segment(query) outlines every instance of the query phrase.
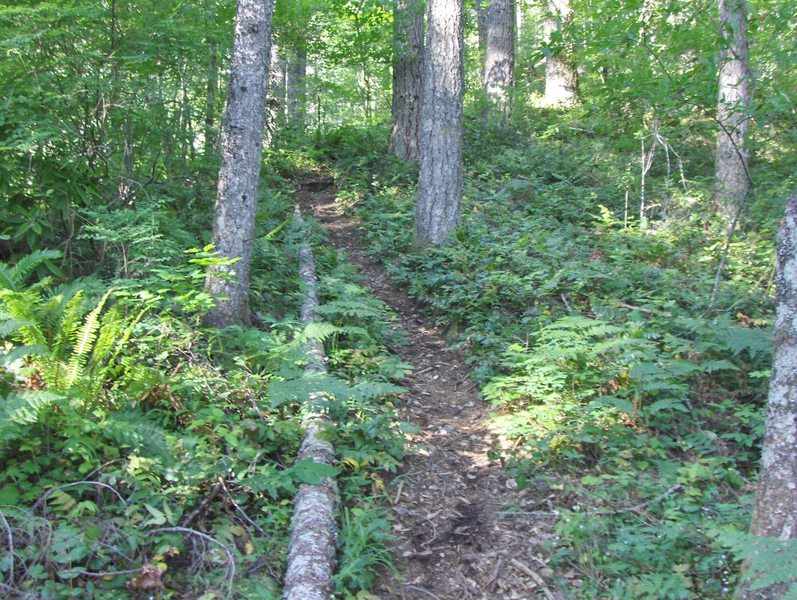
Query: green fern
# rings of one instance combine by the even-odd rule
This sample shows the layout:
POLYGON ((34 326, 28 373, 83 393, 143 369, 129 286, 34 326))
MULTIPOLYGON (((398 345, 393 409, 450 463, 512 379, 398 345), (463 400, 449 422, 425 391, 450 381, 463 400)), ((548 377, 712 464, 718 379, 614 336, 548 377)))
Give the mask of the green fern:
POLYGON ((56 268, 48 262, 62 256, 61 251, 51 250, 39 250, 31 253, 19 260, 12 268, 0 262, 0 289, 5 289, 13 291, 19 291, 27 278, 35 269, 43 264, 47 264, 52 271, 56 268))
POLYGON ((334 335, 341 332, 341 328, 327 322, 318 321, 307 324, 302 334, 301 339, 303 341, 316 339, 315 340, 325 341, 334 335))
POLYGON ((131 410, 113 413, 108 416, 102 427, 103 434, 121 448, 127 448, 133 451, 149 456, 161 458, 167 464, 174 463, 174 457, 170 449, 169 432, 156 423, 143 412, 131 410))
POLYGON ((381 312, 378 307, 372 302, 368 302, 366 297, 362 299, 356 298, 349 298, 347 299, 336 300, 324 304, 319 307, 319 314, 328 317, 341 316, 362 319, 377 319, 381 317, 381 312))
POLYGON ((746 566, 745 579, 750 582, 749 586, 751 590, 758 590, 781 585, 787 588, 781 600, 797 600, 797 539, 782 540, 770 537, 764 537, 742 532, 723 532, 717 536, 722 544, 728 547, 736 559, 743 562, 746 566))
POLYGON ((28 426, 35 423, 39 420, 41 412, 47 407, 63 399, 61 395, 46 391, 32 391, 27 390, 9 393, 3 400, 0 410, 0 441, 5 442, 21 437, 26 431, 28 426))
POLYGON ((74 344, 66 373, 65 383, 69 388, 75 383, 80 376, 85 365, 90 352, 97 337, 97 332, 100 326, 100 315, 111 293, 110 289, 101 299, 97 305, 89 314, 85 320, 82 327, 77 331, 74 337, 74 344))

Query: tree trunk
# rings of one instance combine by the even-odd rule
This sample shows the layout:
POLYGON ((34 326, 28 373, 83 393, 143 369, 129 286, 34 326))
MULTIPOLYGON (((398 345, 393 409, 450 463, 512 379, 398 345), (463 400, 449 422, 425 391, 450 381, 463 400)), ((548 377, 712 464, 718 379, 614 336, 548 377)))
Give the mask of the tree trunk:
MULTIPOLYGON (((335 478, 323 477, 318 484, 301 484, 294 499, 294 513, 291 520, 291 533, 283 593, 283 600, 327 600, 331 597, 332 577, 334 570, 336 542, 338 537, 336 519, 338 490, 335 478)), ((303 411, 304 436, 295 462, 310 461, 332 467, 336 463, 334 447, 324 436, 324 432, 330 425, 325 395, 321 392, 312 392, 304 402, 303 411)), ((306 326, 318 321, 317 279, 313 254, 309 243, 304 243, 299 249, 299 268, 300 278, 306 290, 300 313, 301 323, 306 326)), ((316 338, 307 341, 305 373, 326 373, 327 361, 322 341, 316 338)), ((305 233, 305 240, 310 238, 297 204, 295 211, 297 222, 305 233)))
POLYGON ((487 46, 488 28, 488 8, 489 0, 475 0, 478 40, 478 44, 480 52, 484 52, 487 46))
MULTIPOLYGON (((797 196, 787 202, 785 218, 778 233, 777 266, 777 303, 775 329, 775 344, 767 410, 766 427, 751 530, 754 535, 778 538, 784 540, 797 538, 797 196)), ((760 590, 750 590, 749 586, 740 590, 736 597, 752 600, 774 600, 783 596, 783 586, 774 586, 760 590)))
POLYGON ((751 101, 752 89, 747 34, 747 23, 746 0, 719 0, 720 31, 722 39, 719 59, 717 120, 719 125, 716 153, 715 182, 715 203, 723 209, 728 224, 732 221, 736 213, 743 204, 751 188, 748 151, 745 144, 749 121, 749 106, 751 101))
POLYGON ((549 15, 545 22, 544 28, 549 47, 551 53, 546 57, 545 78, 545 102, 552 106, 572 106, 578 102, 578 77, 576 67, 564 46, 563 38, 564 30, 573 18, 573 11, 570 5, 570 0, 548 0, 548 7, 549 15))
POLYGON ((420 245, 440 244, 460 222, 460 206, 462 179, 463 93, 464 78, 463 61, 463 0, 429 0, 427 18, 428 27, 423 65, 421 109, 421 133, 419 190, 415 213, 415 239, 420 245))
POLYGON ((298 46, 294 51, 288 67, 287 80, 287 104, 288 120, 292 124, 303 128, 305 124, 306 102, 306 74, 307 62, 306 49, 302 46, 298 46))
POLYGON ((213 229, 213 243, 219 256, 238 261, 231 265, 210 267, 206 281, 206 289, 216 300, 216 306, 206 317, 206 325, 218 327, 249 322, 248 305, 249 274, 254 237, 260 165, 262 157, 262 143, 274 0, 238 0, 228 97, 221 142, 221 160, 213 229))
POLYGON ((284 122, 284 105, 286 72, 285 63, 280 56, 279 51, 276 44, 272 44, 270 55, 269 87, 268 92, 266 122, 264 136, 264 143, 267 147, 271 147, 274 136, 280 127, 284 122))
POLYGON ((515 11, 514 0, 490 0, 488 16, 488 27, 484 69, 484 86, 487 95, 505 115, 508 115, 514 83, 515 43, 515 11))
POLYGON ((216 115, 216 100, 218 88, 218 49, 216 43, 210 43, 210 57, 208 65, 207 80, 207 91, 205 112, 204 135, 204 154, 206 161, 217 148, 216 115))
POLYGON ((419 155, 418 142, 419 138, 421 83, 424 26, 423 5, 422 0, 397 0, 394 9, 394 46, 391 151, 399 158, 406 161, 418 160, 419 155))

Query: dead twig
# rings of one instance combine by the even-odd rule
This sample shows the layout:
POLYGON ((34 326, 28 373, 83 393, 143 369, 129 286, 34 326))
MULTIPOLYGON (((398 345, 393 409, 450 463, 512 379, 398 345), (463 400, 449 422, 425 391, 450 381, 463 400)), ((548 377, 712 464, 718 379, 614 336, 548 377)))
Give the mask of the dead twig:
POLYGON ((222 478, 219 478, 219 483, 217 484, 225 494, 225 496, 235 510, 245 522, 251 526, 256 532, 262 536, 267 536, 267 533, 247 515, 234 499, 225 484, 222 478))
POLYGON ((151 533, 182 533, 186 535, 190 535, 196 537, 220 547, 225 554, 227 559, 227 569, 225 575, 227 579, 227 591, 226 598, 232 598, 232 588, 236 570, 234 555, 228 546, 208 535, 193 529, 182 527, 164 527, 151 530, 151 533))
POLYGON ((87 485, 95 486, 110 490, 119 500, 126 509, 128 506, 126 501, 116 489, 109 485, 98 481, 85 480, 83 481, 73 482, 60 485, 51 488, 46 492, 40 496, 31 508, 34 512, 43 505, 50 496, 53 493, 57 490, 63 490, 72 487, 87 485))
POLYGON ((408 584, 404 584, 405 588, 414 590, 426 594, 430 597, 436 600, 440 600, 440 598, 431 592, 425 589, 418 586, 408 584))
POLYGON ((404 480, 402 479, 399 483, 395 498, 393 501, 393 505, 398 504, 399 501, 401 497, 404 485, 404 480))
POLYGON ((210 492, 199 504, 194 510, 185 517, 181 523, 181 527, 188 527, 194 520, 215 498, 222 489, 218 483, 212 487, 210 492))
POLYGON ((554 596, 546 585, 542 577, 523 563, 513 557, 510 562, 514 567, 535 581, 540 587, 548 600, 555 600, 554 596))

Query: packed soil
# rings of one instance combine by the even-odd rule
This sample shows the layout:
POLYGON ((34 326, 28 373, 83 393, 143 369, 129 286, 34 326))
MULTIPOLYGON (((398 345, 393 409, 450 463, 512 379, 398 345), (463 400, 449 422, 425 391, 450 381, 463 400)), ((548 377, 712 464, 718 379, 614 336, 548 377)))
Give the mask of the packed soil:
POLYGON ((552 537, 553 511, 551 490, 530 487, 522 491, 487 454, 499 448, 500 438, 491 425, 490 415, 469 375, 469 369, 462 356, 448 348, 443 334, 423 320, 418 303, 390 281, 383 267, 371 258, 357 233, 357 223, 336 200, 336 191, 330 179, 304 181, 297 195, 305 214, 314 216, 328 232, 329 242, 343 251, 362 276, 371 292, 394 310, 409 342, 397 350, 403 361, 414 366, 414 372, 401 384, 409 390, 402 397, 400 417, 418 427, 421 432, 411 437, 412 449, 399 474, 389 484, 393 529, 393 548, 398 575, 385 572, 375 592, 381 600, 462 599, 563 599, 552 583, 553 577, 544 546, 552 537))

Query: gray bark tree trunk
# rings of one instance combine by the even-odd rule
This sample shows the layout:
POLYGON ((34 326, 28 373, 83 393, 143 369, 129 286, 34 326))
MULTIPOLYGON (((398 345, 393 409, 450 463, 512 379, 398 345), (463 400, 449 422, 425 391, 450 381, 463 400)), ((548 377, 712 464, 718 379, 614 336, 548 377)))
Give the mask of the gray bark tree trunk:
POLYGON ((479 50, 483 53, 485 50, 487 45, 488 27, 488 8, 489 0, 475 0, 477 27, 478 42, 479 50))
POLYGON ((488 15, 487 41, 484 68, 484 86, 486 94, 505 115, 509 113, 514 84, 515 46, 515 5, 514 0, 490 0, 488 15))
MULTIPOLYGON (((338 489, 335 479, 324 476, 319 484, 301 484, 294 500, 294 513, 291 520, 291 534, 283 594, 283 600, 328 600, 331 596, 335 557, 338 536, 336 520, 338 489)), ((330 424, 324 393, 310 393, 303 406, 303 420, 304 436, 295 462, 309 460, 323 465, 334 466, 336 462, 334 446, 323 436, 330 424)), ((301 322, 306 326, 318 321, 318 285, 313 254, 309 243, 304 243, 299 249, 299 271, 301 280, 306 290, 300 313, 301 322)), ((327 372, 327 361, 322 341, 316 338, 307 341, 305 372, 309 374, 327 372)), ((310 237, 297 204, 295 211, 297 222, 304 231, 306 240, 310 237)))
POLYGON ((415 211, 415 239, 420 245, 441 244, 460 222, 460 207, 462 179, 463 93, 464 80, 463 53, 463 0, 428 0, 426 44, 423 63, 421 110, 421 132, 419 188, 415 211))
MULTIPOLYGON (((751 529, 753 535, 773 537, 785 540, 797 538, 797 196, 787 201, 785 217, 778 234, 777 263, 777 300, 773 365, 768 400, 765 435, 763 444, 761 465, 756 492, 756 500, 751 529)), ((749 600, 775 600, 783 595, 784 585, 756 590, 743 586, 736 597, 749 600)))
POLYGON ((213 229, 213 243, 220 257, 237 260, 233 265, 211 267, 206 278, 206 289, 216 300, 216 307, 205 317, 206 325, 220 327, 249 322, 248 304, 249 274, 255 234, 255 220, 263 142, 263 130, 271 39, 271 29, 274 0, 238 0, 227 104, 221 140, 221 166, 219 174, 213 229))
POLYGON ((746 0, 719 0, 720 35, 722 39, 719 58, 717 119, 719 126, 716 151, 715 176, 715 202, 723 211, 728 223, 732 222, 738 210, 744 203, 751 188, 748 151, 745 143, 749 122, 749 108, 752 96, 752 80, 749 65, 746 0))
POLYGON ((216 103, 218 88, 218 46, 214 43, 210 43, 210 55, 207 74, 207 88, 204 129, 204 151, 205 159, 208 160, 216 149, 218 144, 216 125, 216 103))
POLYGON ((272 44, 270 55, 269 85, 267 103, 267 110, 264 137, 264 142, 267 147, 271 147, 275 133, 284 123, 285 105, 284 101, 285 95, 286 69, 285 62, 280 55, 279 50, 276 44, 272 44))
POLYGON ((307 58, 306 49, 300 45, 294 51, 289 61, 287 77, 287 106, 288 120, 292 124, 303 128, 305 124, 306 108, 306 80, 307 58))
POLYGON ((478 44, 477 53, 479 68, 479 81, 484 85, 484 57, 487 45, 488 25, 488 8, 489 0, 474 0, 478 44))
POLYGON ((578 77, 576 67, 572 59, 564 49, 562 38, 565 29, 573 18, 573 11, 570 5, 570 0, 548 0, 548 10, 549 14, 545 21, 544 27, 545 33, 551 52, 546 58, 545 69, 545 102, 552 106, 572 106, 578 102, 578 77))
POLYGON ((424 27, 423 0, 396 0, 394 11, 394 45, 391 150, 398 158, 407 161, 417 160, 419 156, 419 144, 421 77, 424 27))

